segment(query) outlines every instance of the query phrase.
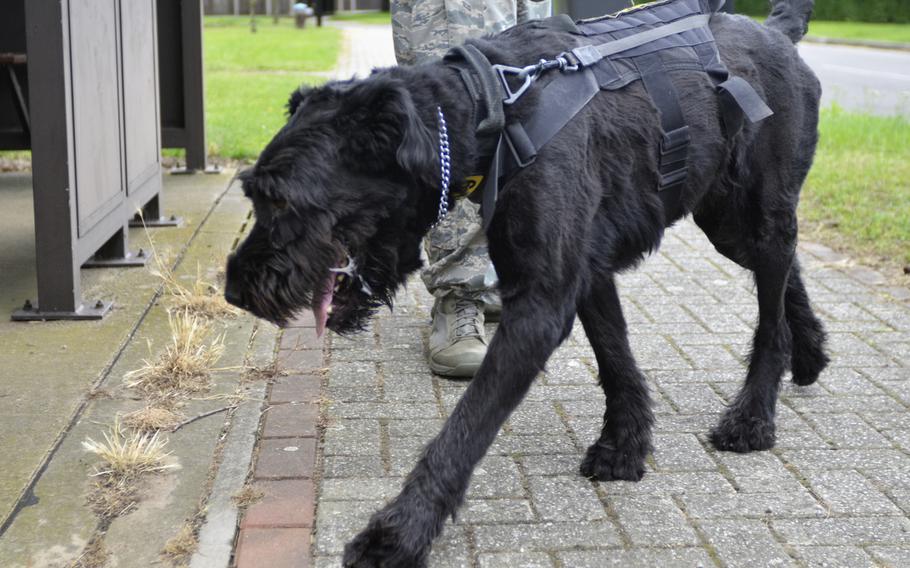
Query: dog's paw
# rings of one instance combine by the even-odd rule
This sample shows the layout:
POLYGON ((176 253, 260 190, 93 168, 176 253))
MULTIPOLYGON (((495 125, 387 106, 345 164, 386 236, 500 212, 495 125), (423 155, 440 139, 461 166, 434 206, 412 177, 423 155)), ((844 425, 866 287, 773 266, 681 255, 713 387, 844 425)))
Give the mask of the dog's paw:
POLYGON ((806 386, 815 383, 821 373, 826 367, 830 360, 825 351, 825 344, 827 340, 827 336, 821 323, 813 317, 810 322, 796 328, 792 322, 793 334, 791 360, 792 382, 800 386, 806 386))
POLYGON ((414 544, 422 538, 408 538, 415 536, 406 534, 406 528, 394 522, 395 516, 380 510, 370 521, 367 527, 345 546, 342 565, 347 568, 405 567, 423 568, 426 566, 429 549, 425 547, 421 549, 413 549, 414 544))
POLYGON ((718 424, 710 433, 710 440, 716 449, 723 451, 730 451, 740 453, 771 449, 775 444, 775 426, 774 421, 746 415, 736 408, 731 408, 724 415, 718 424))
POLYGON ((589 447, 580 466, 580 474, 587 478, 602 481, 622 480, 633 481, 639 481, 645 473, 644 462, 646 452, 634 452, 634 455, 619 452, 610 446, 598 442, 589 447))
POLYGON ((815 383, 821 373, 826 367, 830 360, 820 344, 809 344, 802 346, 794 345, 794 350, 791 363, 792 377, 792 382, 797 385, 802 386, 807 386, 815 383))

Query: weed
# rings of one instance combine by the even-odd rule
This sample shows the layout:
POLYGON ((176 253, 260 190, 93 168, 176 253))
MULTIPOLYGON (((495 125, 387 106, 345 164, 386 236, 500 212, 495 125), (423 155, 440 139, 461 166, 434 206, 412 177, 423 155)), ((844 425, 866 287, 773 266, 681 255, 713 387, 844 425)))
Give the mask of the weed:
POLYGON ((180 529, 176 535, 167 541, 163 548, 162 553, 173 565, 182 566, 186 565, 198 546, 198 539, 195 528, 191 523, 186 523, 180 529))
POLYGON ((91 476, 96 479, 89 501, 94 511, 102 518, 111 518, 123 515, 130 511, 136 505, 137 483, 142 475, 177 468, 176 464, 166 462, 171 453, 164 451, 168 441, 157 433, 125 432, 118 418, 108 432, 103 433, 104 441, 99 441, 89 438, 82 443, 85 450, 95 454, 101 459, 91 476))
POLYGON ((245 508, 259 501, 264 496, 264 492, 248 484, 232 496, 232 500, 237 507, 241 508, 245 508))
POLYGON ((153 406, 148 406, 144 408, 127 414, 122 419, 124 424, 128 427, 141 432, 154 432, 160 430, 168 430, 172 429, 181 422, 183 417, 169 409, 153 406))
POLYGON ((137 388, 148 394, 167 399, 188 393, 204 391, 210 386, 209 375, 214 365, 220 358, 224 350, 223 335, 209 340, 212 333, 212 324, 186 310, 178 312, 168 314, 172 341, 159 356, 157 360, 144 360, 141 368, 127 373, 124 377, 124 381, 128 387, 137 388))

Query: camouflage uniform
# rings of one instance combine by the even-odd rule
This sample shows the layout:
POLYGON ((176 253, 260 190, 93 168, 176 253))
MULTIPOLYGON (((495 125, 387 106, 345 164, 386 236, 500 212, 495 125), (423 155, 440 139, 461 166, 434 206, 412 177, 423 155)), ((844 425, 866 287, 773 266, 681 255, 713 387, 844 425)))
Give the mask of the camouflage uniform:
MULTIPOLYGON (((469 38, 502 31, 522 21, 549 16, 550 12, 550 0, 393 0, 391 7, 395 51, 398 64, 411 65, 441 57, 452 46, 459 45, 469 38)), ((438 226, 428 234, 425 244, 430 264, 422 276, 427 289, 439 298, 452 293, 460 297, 478 300, 495 305, 500 303, 495 287, 497 279, 489 259, 486 239, 479 221, 478 206, 466 200, 460 200, 438 226)))

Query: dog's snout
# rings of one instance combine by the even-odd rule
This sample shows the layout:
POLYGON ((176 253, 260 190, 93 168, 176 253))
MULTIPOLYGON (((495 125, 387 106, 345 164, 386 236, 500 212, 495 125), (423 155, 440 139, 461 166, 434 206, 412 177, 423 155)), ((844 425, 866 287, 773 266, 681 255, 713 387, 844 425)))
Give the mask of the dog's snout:
POLYGON ((235 275, 236 267, 236 255, 232 254, 228 259, 226 273, 224 298, 227 302, 242 309, 245 309, 242 292, 238 284, 238 280, 235 275))
POLYGON ((227 287, 224 295, 227 302, 231 304, 240 308, 244 308, 242 296, 238 291, 227 287))

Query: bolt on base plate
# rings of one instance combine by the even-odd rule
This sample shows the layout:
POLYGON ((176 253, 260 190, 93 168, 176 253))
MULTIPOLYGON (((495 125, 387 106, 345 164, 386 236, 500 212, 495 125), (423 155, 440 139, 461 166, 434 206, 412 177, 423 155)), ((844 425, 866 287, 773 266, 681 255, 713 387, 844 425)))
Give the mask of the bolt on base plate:
POLYGON ((74 311, 70 312, 66 311, 42 311, 39 307, 34 305, 29 301, 26 302, 22 309, 15 311, 11 316, 11 321, 74 321, 97 320, 103 319, 112 309, 113 303, 99 300, 92 302, 88 302, 81 305, 74 311))

